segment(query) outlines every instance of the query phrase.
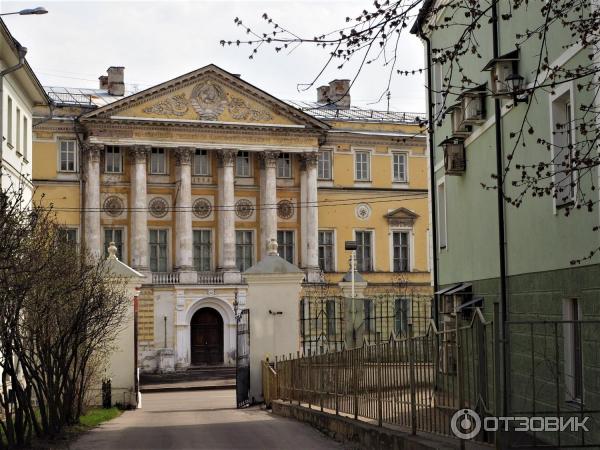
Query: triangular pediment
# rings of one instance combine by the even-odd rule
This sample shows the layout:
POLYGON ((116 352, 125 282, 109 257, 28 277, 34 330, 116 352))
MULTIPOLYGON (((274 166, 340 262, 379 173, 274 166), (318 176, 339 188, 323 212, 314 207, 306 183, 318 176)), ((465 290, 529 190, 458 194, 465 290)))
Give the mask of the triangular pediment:
POLYGON ((300 126, 320 129, 327 128, 328 125, 255 87, 240 78, 214 65, 210 65, 122 99, 84 115, 84 119, 104 118, 149 120, 173 122, 201 121, 206 122, 263 125, 300 126))
POLYGON ((401 225, 412 226, 416 220, 420 216, 412 211, 404 207, 400 207, 387 213, 384 216, 388 221, 391 225, 401 225))

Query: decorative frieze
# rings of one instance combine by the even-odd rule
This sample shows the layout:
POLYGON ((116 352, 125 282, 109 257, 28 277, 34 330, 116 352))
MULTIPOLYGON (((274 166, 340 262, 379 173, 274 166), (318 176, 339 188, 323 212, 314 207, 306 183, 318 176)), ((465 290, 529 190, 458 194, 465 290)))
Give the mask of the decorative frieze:
POLYGON ((162 218, 166 216, 169 210, 169 206, 167 201, 161 197, 155 197, 150 200, 148 207, 151 215, 157 218, 162 218))
POLYGON ((280 219, 288 220, 292 218, 294 214, 294 204, 289 200, 285 199, 277 202, 277 214, 280 219))
POLYGON ((235 204, 235 210, 237 217, 244 220, 249 219, 252 215, 254 211, 254 207, 251 201, 247 199, 239 199, 235 204))

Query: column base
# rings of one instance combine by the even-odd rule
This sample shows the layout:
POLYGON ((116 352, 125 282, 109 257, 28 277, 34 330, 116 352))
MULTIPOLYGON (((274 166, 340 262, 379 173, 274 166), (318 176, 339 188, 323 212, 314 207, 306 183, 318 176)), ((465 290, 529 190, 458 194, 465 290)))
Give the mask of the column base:
POLYGON ((306 282, 309 283, 319 283, 323 281, 321 272, 319 267, 307 267, 309 268, 304 268, 306 275, 306 282))
POLYGON ((179 282, 182 284, 196 284, 198 280, 197 272, 193 270, 190 268, 182 268, 177 270, 179 274, 179 282))

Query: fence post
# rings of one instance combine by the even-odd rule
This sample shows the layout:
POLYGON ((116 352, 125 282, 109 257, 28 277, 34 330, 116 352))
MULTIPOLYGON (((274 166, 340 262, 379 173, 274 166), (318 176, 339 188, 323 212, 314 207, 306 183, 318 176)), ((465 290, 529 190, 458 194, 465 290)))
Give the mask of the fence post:
POLYGON ((408 324, 408 343, 409 365, 410 392, 411 424, 411 433, 416 436, 417 426, 416 391, 415 362, 413 332, 412 324, 408 324))
POLYGON ((337 351, 335 354, 334 371, 334 382, 335 404, 335 411, 336 415, 339 415, 339 380, 340 360, 341 352, 337 351))
POLYGON ((352 377, 354 397, 354 418, 358 420, 358 412, 359 408, 358 401, 358 377, 357 372, 358 372, 357 368, 358 364, 358 348, 354 348, 352 351, 353 353, 351 361, 352 361, 352 377))
MULTIPOLYGON (((493 346, 494 358, 493 362, 494 374, 494 412, 496 417, 502 417, 501 406, 501 400, 500 377, 501 367, 500 360, 501 362, 500 345, 500 306, 498 302, 493 303, 493 346)), ((502 449, 502 444, 503 436, 500 428, 496 432, 494 441, 496 450, 502 449)))
POLYGON ((306 382, 306 386, 308 401, 308 408, 311 409, 312 407, 312 393, 311 389, 312 385, 311 381, 312 373, 312 363, 311 365, 312 357, 312 351, 310 348, 308 351, 307 366, 308 374, 306 382))
POLYGON ((383 423, 382 398, 382 361, 380 336, 378 333, 376 339, 377 340, 376 347, 377 369, 377 392, 378 424, 381 428, 383 423))

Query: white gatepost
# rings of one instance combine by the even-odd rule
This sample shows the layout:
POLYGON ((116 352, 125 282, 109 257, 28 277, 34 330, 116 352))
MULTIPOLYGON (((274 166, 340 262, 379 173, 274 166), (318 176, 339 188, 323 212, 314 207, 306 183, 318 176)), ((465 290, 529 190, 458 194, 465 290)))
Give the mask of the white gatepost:
POLYGON ((266 257, 243 273, 248 286, 246 306, 249 310, 250 328, 250 399, 253 403, 263 400, 262 389, 262 378, 261 363, 268 357, 272 358, 291 353, 295 354, 300 348, 299 304, 304 274, 302 270, 277 255, 277 243, 274 238, 268 245, 268 253, 266 257))

